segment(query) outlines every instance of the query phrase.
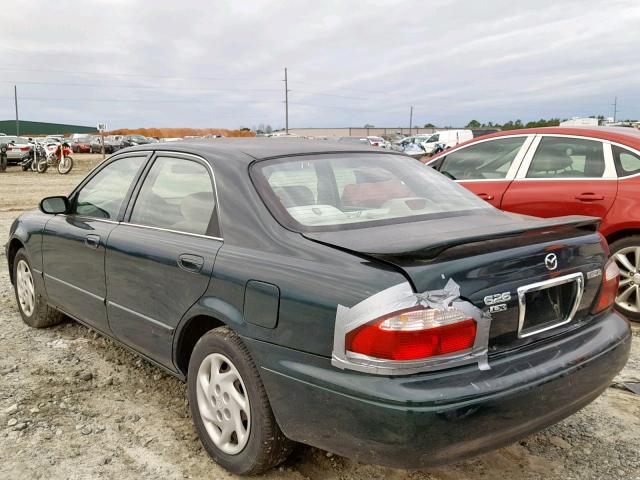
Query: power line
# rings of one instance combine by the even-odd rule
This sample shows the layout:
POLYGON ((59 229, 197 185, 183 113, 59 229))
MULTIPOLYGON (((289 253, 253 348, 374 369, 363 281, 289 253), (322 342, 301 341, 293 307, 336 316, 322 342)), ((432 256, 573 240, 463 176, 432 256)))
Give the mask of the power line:
MULTIPOLYGON (((0 83, 10 83, 28 85, 47 85, 62 86, 85 87, 125 88, 151 90, 166 90, 185 91, 184 88, 136 85, 125 85, 98 83, 53 82, 41 81, 27 81, 5 80, 0 80, 0 83)), ((189 88, 188 91, 209 91, 213 92, 224 91, 228 91, 232 92, 239 91, 267 91, 272 92, 280 89, 272 88, 201 88, 195 87, 197 88, 189 88)))

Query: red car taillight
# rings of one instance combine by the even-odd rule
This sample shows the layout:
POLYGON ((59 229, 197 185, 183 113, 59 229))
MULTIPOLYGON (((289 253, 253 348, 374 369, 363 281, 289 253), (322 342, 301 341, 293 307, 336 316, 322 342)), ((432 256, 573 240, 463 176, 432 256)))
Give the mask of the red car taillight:
POLYGON ((593 314, 601 312, 614 304, 619 287, 620 273, 618 266, 612 259, 609 259, 605 266, 602 278, 602 283, 597 301, 591 312, 593 314))
POLYGON ((20 147, 20 151, 29 151, 30 149, 30 147, 26 146, 28 147, 20 147))
POLYGON ((600 233, 599 232, 600 239, 600 243, 605 253, 606 257, 609 257, 610 255, 610 249, 607 241, 605 237, 600 233))
POLYGON ((362 326, 348 333, 346 339, 346 349, 352 352, 376 358, 404 361, 422 359, 467 350, 473 347, 476 335, 476 322, 459 310, 451 307, 444 310, 420 307, 393 313, 362 326))

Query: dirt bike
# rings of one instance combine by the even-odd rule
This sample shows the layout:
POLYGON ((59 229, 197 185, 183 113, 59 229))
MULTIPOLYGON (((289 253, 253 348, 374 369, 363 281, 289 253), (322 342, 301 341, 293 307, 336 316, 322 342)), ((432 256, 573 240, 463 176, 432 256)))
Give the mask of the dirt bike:
POLYGON ((73 169, 73 158, 70 156, 71 150, 70 146, 66 142, 58 145, 55 150, 47 155, 45 161, 38 160, 37 165, 37 170, 39 173, 43 173, 47 170, 49 166, 56 166, 59 174, 67 174, 73 169))

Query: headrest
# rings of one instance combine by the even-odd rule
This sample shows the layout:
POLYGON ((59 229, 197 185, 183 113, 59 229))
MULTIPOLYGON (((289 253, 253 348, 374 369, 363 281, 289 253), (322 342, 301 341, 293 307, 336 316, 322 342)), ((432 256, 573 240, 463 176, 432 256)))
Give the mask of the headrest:
POLYGON ((310 188, 302 185, 297 185, 295 186, 287 186, 275 187, 273 188, 274 192, 278 197, 285 208, 308 205, 314 205, 316 202, 313 193, 310 188))

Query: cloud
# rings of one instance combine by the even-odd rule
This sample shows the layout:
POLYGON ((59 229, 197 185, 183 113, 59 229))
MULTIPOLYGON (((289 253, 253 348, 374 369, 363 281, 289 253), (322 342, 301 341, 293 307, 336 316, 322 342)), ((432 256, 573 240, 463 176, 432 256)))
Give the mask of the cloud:
POLYGON ((52 10, 48 2, 33 0, 3 4, 3 33, 0 39, 3 61, 0 67, 0 118, 13 117, 13 85, 18 84, 21 116, 25 119, 91 125, 104 120, 112 127, 235 127, 261 124, 284 126, 283 69, 289 67, 290 126, 361 126, 366 123, 394 127, 407 124, 409 107, 413 104, 415 124, 463 125, 472 118, 493 121, 610 113, 613 96, 618 96, 622 118, 640 117, 640 94, 637 89, 640 4, 633 0, 597 1, 593 0, 517 2, 499 0, 471 1, 361 1, 356 3, 333 0, 318 2, 261 0, 200 2, 194 0, 144 2, 140 0, 88 2, 60 0, 52 10))

